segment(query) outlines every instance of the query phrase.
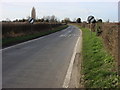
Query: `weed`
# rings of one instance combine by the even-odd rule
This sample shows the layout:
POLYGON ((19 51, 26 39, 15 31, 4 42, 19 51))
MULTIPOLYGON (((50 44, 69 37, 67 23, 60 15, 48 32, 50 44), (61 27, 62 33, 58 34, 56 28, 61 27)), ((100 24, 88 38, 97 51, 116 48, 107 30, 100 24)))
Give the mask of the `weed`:
POLYGON ((115 61, 113 57, 105 50, 103 45, 102 40, 99 36, 98 38, 94 32, 93 31, 91 36, 90 32, 91 33, 89 29, 85 28, 81 28, 83 32, 83 51, 82 49, 83 57, 83 68, 82 73, 84 74, 84 78, 85 82, 84 81, 85 87, 94 88, 117 88, 118 86, 118 76, 116 71, 112 71, 115 66, 115 61))

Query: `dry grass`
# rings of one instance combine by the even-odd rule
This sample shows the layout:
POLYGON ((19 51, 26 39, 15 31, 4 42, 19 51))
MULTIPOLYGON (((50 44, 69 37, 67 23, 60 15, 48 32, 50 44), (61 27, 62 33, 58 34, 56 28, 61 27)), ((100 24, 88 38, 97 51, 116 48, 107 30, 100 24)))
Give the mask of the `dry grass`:
POLYGON ((118 24, 116 23, 104 23, 102 27, 102 32, 103 30, 102 35, 102 36, 104 43, 105 46, 109 51, 116 59, 117 61, 118 57, 118 24))
POLYGON ((54 28, 63 25, 61 24, 56 24, 42 23, 29 24, 27 23, 2 23, 2 38, 16 37, 21 36, 33 34, 42 32, 40 33, 42 33, 46 31, 52 30, 54 28))
MULTIPOLYGON (((119 46, 118 43, 119 37, 118 33, 119 31, 120 23, 102 23, 102 29, 101 27, 102 31, 102 32, 101 36, 103 40, 104 44, 104 45, 109 52, 114 56, 117 61, 118 59, 118 55, 119 57, 118 53, 119 55, 118 50, 119 49, 118 46, 119 46)), ((79 25, 84 28, 90 28, 90 25, 86 23, 81 23, 79 24, 80 23, 76 24, 79 25)), ((96 26, 95 28, 97 28, 96 26)))
POLYGON ((57 31, 61 30, 69 26, 61 24, 59 24, 51 23, 53 24, 45 23, 37 23, 33 24, 23 23, 2 23, 2 44, 3 48, 8 46, 16 44, 22 42, 36 38, 40 37, 41 36, 47 35, 51 33, 53 33, 57 31))

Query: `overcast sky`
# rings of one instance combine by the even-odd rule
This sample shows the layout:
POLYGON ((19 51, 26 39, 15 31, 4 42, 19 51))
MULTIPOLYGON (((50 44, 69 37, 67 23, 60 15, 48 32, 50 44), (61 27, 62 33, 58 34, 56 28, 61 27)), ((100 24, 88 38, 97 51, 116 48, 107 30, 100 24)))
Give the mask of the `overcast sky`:
POLYGON ((35 1, 27 2, 24 0, 24 2, 7 2, 2 2, 0 3, 1 9, 0 11, 2 12, 0 19, 1 20, 6 20, 6 18, 8 18, 12 20, 26 18, 28 16, 30 16, 31 10, 33 6, 35 7, 37 16, 38 18, 42 18, 44 16, 49 16, 54 15, 60 19, 61 20, 65 18, 65 17, 69 17, 72 20, 79 17, 83 20, 81 21, 85 21, 89 15, 93 15, 94 16, 98 19, 101 18, 105 21, 107 21, 109 19, 111 21, 118 21, 118 2, 41 2, 35 1))

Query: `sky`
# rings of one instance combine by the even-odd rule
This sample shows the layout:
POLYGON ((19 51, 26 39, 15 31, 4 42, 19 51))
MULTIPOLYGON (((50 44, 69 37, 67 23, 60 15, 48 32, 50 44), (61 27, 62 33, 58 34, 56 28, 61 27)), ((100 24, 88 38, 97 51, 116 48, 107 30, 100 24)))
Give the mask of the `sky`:
POLYGON ((118 7, 118 20, 120 23, 120 2, 119 0, 118 7))
POLYGON ((14 0, 10 2, 10 0, 9 1, 5 0, 7 1, 2 1, 0 4, 0 13, 1 13, 0 17, 0 21, 2 20, 6 20, 6 18, 10 18, 8 19, 12 20, 25 18, 29 16, 30 16, 33 5, 35 7, 37 16, 38 18, 42 18, 44 16, 50 16, 54 15, 59 19, 61 20, 65 18, 65 17, 69 17, 72 21, 73 20, 80 17, 83 20, 81 21, 86 21, 88 16, 92 15, 97 19, 103 19, 103 21, 107 21, 108 19, 112 22, 114 22, 118 21, 118 2, 113 0, 108 2, 109 1, 104 2, 105 0, 101 2, 89 1, 88 3, 88 0, 83 2, 69 2, 59 2, 55 1, 49 2, 51 1, 42 2, 38 0, 31 1, 31 0, 29 2, 24 0, 24 1, 21 0, 21 2, 15 1, 14 0))

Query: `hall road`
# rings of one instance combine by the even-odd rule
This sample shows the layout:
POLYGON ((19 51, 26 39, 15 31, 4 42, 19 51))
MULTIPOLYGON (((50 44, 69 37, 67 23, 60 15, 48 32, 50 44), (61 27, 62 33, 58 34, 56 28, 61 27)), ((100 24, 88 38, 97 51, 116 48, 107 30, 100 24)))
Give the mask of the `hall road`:
POLYGON ((3 88, 62 88, 65 78, 71 59, 71 58, 73 54, 74 48, 78 39, 80 36, 80 31, 77 27, 70 25, 69 27, 61 31, 45 36, 41 37, 31 41, 26 42, 21 44, 15 45, 11 47, 6 48, 2 50, 2 62, 3 80, 3 88))

